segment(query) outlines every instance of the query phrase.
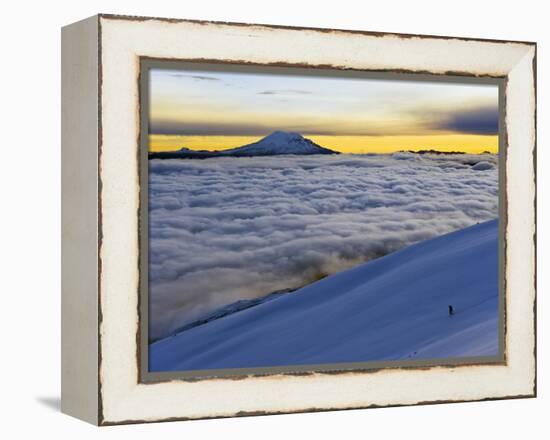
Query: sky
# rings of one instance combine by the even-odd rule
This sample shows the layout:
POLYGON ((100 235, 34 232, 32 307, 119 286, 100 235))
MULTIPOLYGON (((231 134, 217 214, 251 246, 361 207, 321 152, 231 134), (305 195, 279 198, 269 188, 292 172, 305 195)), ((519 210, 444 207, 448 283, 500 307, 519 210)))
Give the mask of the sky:
POLYGON ((176 150, 182 148, 217 150, 237 147, 254 142, 276 130, 297 132, 323 146, 344 153, 389 153, 402 150, 434 149, 444 151, 463 151, 469 153, 498 152, 498 86, 491 85, 370 79, 345 76, 335 77, 289 74, 235 71, 152 69, 150 73, 149 144, 152 151, 176 150))

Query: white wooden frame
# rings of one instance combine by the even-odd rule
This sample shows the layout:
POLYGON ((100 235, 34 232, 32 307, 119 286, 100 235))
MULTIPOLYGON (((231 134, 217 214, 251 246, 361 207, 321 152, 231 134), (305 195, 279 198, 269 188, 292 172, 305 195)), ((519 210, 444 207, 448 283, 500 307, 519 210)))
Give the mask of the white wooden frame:
POLYGON ((65 27, 62 34, 63 58, 63 176, 62 411, 98 425, 230 416, 480 400, 536 396, 535 285, 535 171, 536 45, 528 43, 281 27, 99 15, 65 27), (273 65, 328 66, 340 69, 417 72, 506 78, 506 226, 505 236, 506 362, 501 365, 471 365, 424 368, 394 368, 372 371, 326 374, 250 376, 239 380, 224 378, 195 381, 178 380, 156 383, 141 383, 139 376, 139 239, 139 75, 140 57, 247 63, 273 65))

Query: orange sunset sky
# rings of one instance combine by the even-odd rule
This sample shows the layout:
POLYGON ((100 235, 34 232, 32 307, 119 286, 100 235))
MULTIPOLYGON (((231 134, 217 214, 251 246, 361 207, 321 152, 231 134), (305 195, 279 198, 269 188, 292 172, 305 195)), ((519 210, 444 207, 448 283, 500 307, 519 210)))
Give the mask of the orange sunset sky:
POLYGON ((183 148, 217 150, 237 147, 256 141, 276 130, 298 132, 322 146, 345 153, 388 153, 400 150, 434 149, 444 151, 462 151, 472 153, 498 152, 498 86, 490 84, 466 84, 435 82, 404 81, 343 77, 314 76, 250 72, 152 69, 150 73, 149 140, 150 151, 168 151, 183 148))

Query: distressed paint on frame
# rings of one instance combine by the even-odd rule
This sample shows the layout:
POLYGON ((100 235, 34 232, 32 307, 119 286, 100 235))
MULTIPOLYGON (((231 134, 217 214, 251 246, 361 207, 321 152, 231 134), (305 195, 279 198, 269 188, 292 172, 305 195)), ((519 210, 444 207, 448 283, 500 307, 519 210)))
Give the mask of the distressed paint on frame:
MULTIPOLYGON (((235 415, 247 415, 251 413, 248 411, 243 412, 245 413, 239 412, 235 413, 235 415)), ((107 421, 102 418, 102 420, 103 424, 112 423, 112 422, 107 421)), ((417 402, 417 404, 423 403, 427 403, 426 402, 417 402)), ((303 410, 297 409, 295 410, 298 411, 305 411, 302 409, 303 410)), ((368 406, 378 406, 375 404, 371 405, 368 406)), ((100 277, 102 277, 103 273, 100 273, 100 277)), ((127 419, 128 421, 132 421, 132 419, 127 419)), ((334 408, 339 410, 339 407, 334 408)), ((263 413, 263 410, 258 412, 263 413)), ((290 412, 288 411, 282 411, 285 412, 290 412)), ((115 423, 121 423, 119 422, 121 421, 117 422, 115 423)), ((279 412, 277 411, 272 411, 275 412, 279 412)), ((385 405, 383 406, 387 406, 389 405, 385 405)), ((113 20, 112 16, 111 19, 113 20)), ((167 419, 169 419, 168 416, 167 419)), ((100 21, 102 20, 101 18, 100 21)), ((103 418, 103 413, 102 416, 103 418)))

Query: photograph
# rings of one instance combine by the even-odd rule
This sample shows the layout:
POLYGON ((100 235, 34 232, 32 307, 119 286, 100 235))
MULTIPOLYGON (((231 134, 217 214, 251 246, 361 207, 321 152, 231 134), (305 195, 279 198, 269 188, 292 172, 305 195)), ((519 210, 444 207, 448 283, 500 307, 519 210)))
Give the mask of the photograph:
POLYGON ((159 63, 144 68, 145 143, 148 172, 147 208, 148 282, 148 367, 150 372, 183 372, 278 367, 298 367, 372 365, 404 365, 421 361, 439 363, 497 360, 502 356, 499 287, 500 222, 499 171, 500 85, 495 79, 445 78, 308 69, 159 63))

